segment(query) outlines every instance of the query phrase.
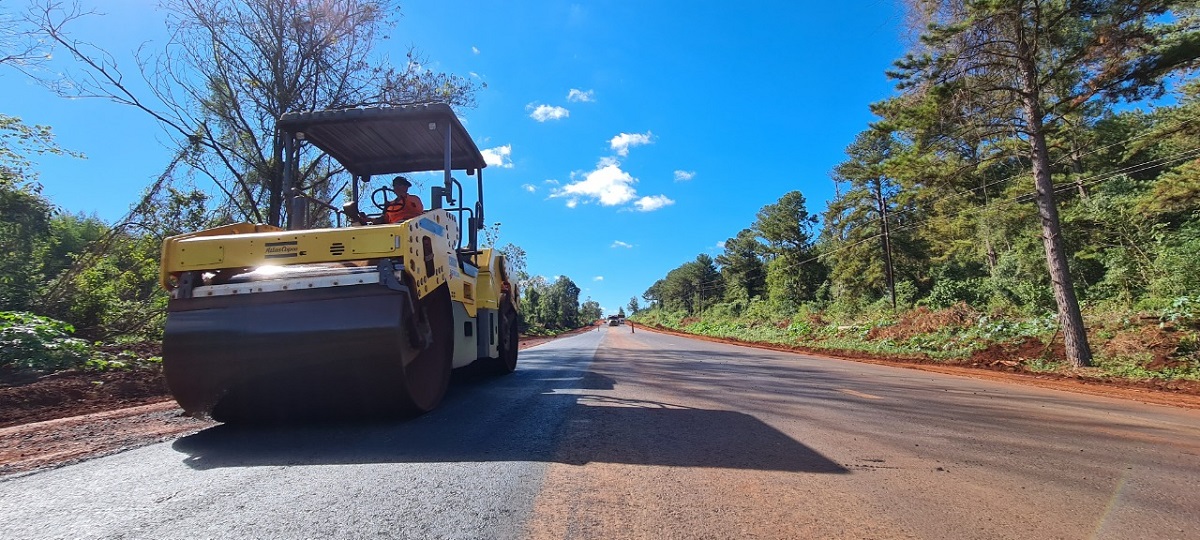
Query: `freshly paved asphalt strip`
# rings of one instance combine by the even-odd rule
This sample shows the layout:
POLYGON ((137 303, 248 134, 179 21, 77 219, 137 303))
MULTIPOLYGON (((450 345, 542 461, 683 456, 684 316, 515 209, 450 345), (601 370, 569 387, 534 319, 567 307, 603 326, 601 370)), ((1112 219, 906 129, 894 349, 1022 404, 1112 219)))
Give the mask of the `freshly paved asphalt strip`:
POLYGON ((7 538, 990 538, 1196 538, 1200 524, 1200 412, 887 367, 716 344, 618 327, 566 338, 523 351, 518 372, 505 378, 457 380, 441 409, 407 422, 234 429, 223 425, 174 441, 0 482, 0 537, 7 538))

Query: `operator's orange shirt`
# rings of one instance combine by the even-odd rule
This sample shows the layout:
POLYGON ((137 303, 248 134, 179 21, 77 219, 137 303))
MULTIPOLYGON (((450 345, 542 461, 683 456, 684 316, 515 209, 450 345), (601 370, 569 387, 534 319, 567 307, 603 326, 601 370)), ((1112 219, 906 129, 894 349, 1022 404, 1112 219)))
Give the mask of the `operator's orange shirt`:
POLYGON ((405 198, 388 201, 384 218, 386 223, 395 223, 410 219, 423 213, 423 203, 419 197, 410 193, 405 198))

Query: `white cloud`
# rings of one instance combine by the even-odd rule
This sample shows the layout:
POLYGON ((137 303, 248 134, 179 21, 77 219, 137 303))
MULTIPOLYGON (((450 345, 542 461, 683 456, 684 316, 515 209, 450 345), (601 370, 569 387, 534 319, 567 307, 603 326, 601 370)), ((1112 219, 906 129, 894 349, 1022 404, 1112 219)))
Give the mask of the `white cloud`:
POLYGON ((567 201, 566 206, 569 208, 575 208, 578 204, 578 199, 572 198, 567 201))
POLYGON ((481 76, 477 73, 472 71, 468 74, 472 77, 477 79, 481 79, 481 76))
POLYGON ((567 98, 568 102, 595 102, 594 90, 590 90, 584 91, 572 88, 569 92, 567 98))
POLYGON ((674 180, 677 182, 685 181, 689 181, 693 179, 696 175, 695 171, 674 170, 674 180))
POLYGON ((621 247, 624 248, 632 248, 633 245, 616 239, 610 247, 613 248, 621 247))
POLYGON ((548 180, 544 180, 544 183, 548 185, 555 186, 560 185, 560 181, 553 179, 546 179, 548 180))
POLYGON ((483 150, 481 152, 487 165, 502 168, 513 168, 513 163, 511 160, 511 145, 505 145, 483 150))
POLYGON ((642 145, 650 144, 652 135, 648 130, 645 134, 637 134, 621 133, 610 140, 610 147, 620 156, 627 156, 630 147, 642 145))
POLYGON ((531 111, 530 117, 540 122, 545 122, 549 120, 558 120, 564 118, 569 117, 569 111, 565 108, 557 106, 541 105, 536 105, 530 104, 526 108, 531 111))
POLYGON ((481 51, 476 46, 472 46, 471 49, 473 53, 474 54, 478 55, 481 51))
POLYGON ((604 280, 604 276, 595 276, 593 279, 593 281, 602 281, 604 280))
POLYGON ((716 247, 720 249, 724 249, 726 245, 726 242, 724 241, 719 241, 718 243, 717 241, 716 247))
POLYGON ((656 195, 643 197, 634 203, 640 211, 647 212, 656 210, 666 206, 672 205, 675 201, 663 195, 656 195))
POLYGON ((595 199, 603 206, 614 206, 624 204, 636 198, 636 192, 632 186, 638 180, 620 168, 620 163, 610 159, 602 159, 595 170, 585 173, 582 180, 572 182, 555 191, 552 197, 570 197, 567 203, 569 207, 574 207, 580 197, 595 199))
POLYGON ((530 184, 523 184, 521 187, 530 193, 535 193, 537 190, 537 186, 530 184))

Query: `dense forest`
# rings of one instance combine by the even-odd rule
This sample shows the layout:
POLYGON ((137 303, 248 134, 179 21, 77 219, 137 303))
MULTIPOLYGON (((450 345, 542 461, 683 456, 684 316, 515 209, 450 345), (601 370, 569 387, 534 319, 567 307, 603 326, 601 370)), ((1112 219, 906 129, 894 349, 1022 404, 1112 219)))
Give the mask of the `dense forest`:
POLYGON ((679 320, 706 313, 710 320, 782 321, 787 324, 811 315, 845 324, 868 320, 894 322, 905 310, 960 307, 972 313, 1026 320, 1050 316, 1050 328, 1065 341, 1065 357, 1078 367, 1093 361, 1083 314, 1140 313, 1162 318, 1194 320, 1200 295, 1200 141, 1200 80, 1193 78, 1200 42, 1193 2, 968 2, 915 0, 907 7, 919 39, 889 74, 897 83, 897 94, 869 106, 876 117, 846 148, 846 158, 831 171, 837 195, 818 216, 800 191, 791 191, 760 210, 746 228, 724 242, 724 252, 714 258, 704 253, 674 269, 643 293, 657 320, 679 320))

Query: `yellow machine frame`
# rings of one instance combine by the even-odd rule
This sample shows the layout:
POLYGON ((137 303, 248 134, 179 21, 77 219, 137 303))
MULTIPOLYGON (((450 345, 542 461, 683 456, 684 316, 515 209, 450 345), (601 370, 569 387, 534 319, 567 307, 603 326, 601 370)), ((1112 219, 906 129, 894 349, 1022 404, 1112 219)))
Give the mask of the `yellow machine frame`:
POLYGON ((496 309, 499 304, 499 286, 492 268, 495 264, 492 250, 485 248, 469 262, 479 271, 474 280, 463 273, 451 259, 455 254, 451 238, 457 238, 458 228, 455 218, 446 210, 433 210, 407 221, 395 224, 290 231, 267 225, 240 223, 167 238, 162 247, 161 285, 169 291, 174 290, 182 273, 195 271, 210 272, 231 269, 338 262, 350 263, 382 258, 397 258, 403 261, 405 269, 413 278, 420 299, 448 281, 452 300, 463 304, 469 315, 475 317, 478 308, 496 309), (424 252, 426 238, 431 248, 428 258, 424 252))

